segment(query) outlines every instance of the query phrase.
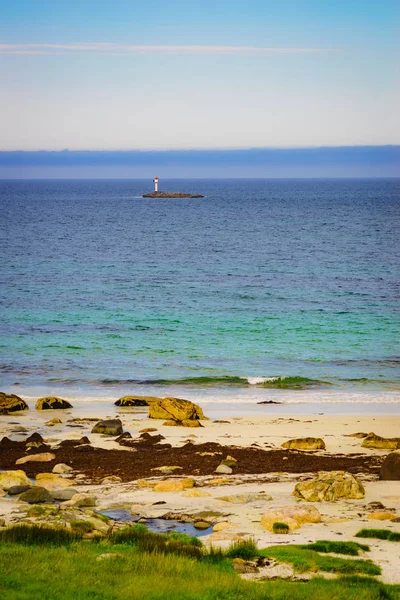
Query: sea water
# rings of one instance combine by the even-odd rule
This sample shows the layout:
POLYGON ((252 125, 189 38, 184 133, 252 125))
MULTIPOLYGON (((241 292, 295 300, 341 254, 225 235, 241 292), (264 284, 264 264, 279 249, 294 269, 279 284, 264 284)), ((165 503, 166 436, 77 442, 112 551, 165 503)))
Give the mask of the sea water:
POLYGON ((400 403, 399 320, 395 318, 399 305, 399 238, 400 180, 212 180, 162 181, 162 189, 204 194, 200 199, 143 199, 141 195, 151 190, 151 181, 105 180, 0 181, 1 247, 1 292, 0 389, 28 396, 43 393, 92 399, 114 399, 124 394, 176 395, 210 403, 236 403, 275 399, 285 402, 339 401, 400 403), (316 382, 307 390, 271 390, 262 386, 271 377, 301 376, 316 382))

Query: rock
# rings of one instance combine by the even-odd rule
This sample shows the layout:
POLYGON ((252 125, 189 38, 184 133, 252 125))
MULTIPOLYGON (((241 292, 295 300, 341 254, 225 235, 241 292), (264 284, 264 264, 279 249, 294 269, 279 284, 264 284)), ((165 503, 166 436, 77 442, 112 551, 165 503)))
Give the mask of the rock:
POLYGON ((107 476, 109 477, 105 477, 101 482, 103 485, 112 484, 117 484, 122 482, 122 481, 121 477, 115 476, 107 476))
POLYGON ((49 491, 43 487, 36 486, 21 494, 20 500, 26 502, 30 504, 51 503, 53 502, 53 498, 49 491))
POLYGON ((36 486, 44 487, 48 490, 57 489, 71 486, 71 479, 65 479, 56 474, 52 473, 41 473, 36 476, 36 486))
POLYGON ((313 479, 308 481, 298 483, 295 487, 293 495, 310 502, 329 501, 334 501, 342 499, 359 499, 364 498, 365 494, 364 487, 358 479, 350 473, 342 471, 331 471, 333 472, 322 473, 313 479))
POLYGON ((215 473, 222 474, 231 474, 233 471, 231 467, 224 465, 226 464, 221 463, 215 470, 215 473))
POLYGON ((205 530, 211 527, 211 524, 205 521, 203 521, 199 520, 201 521, 197 521, 193 524, 196 529, 201 530, 205 530))
POLYGON ((64 508, 71 507, 75 507, 79 508, 86 507, 94 507, 96 504, 96 497, 92 495, 83 493, 78 493, 73 495, 71 499, 63 503, 62 507, 64 508))
POLYGON ((66 501, 71 500, 74 495, 78 494, 78 490, 76 488, 68 487, 69 488, 56 489, 52 489, 51 492, 52 497, 56 500, 65 502, 66 501))
POLYGON ((64 474, 69 473, 74 470, 73 469, 72 467, 66 464, 62 463, 58 463, 53 467, 52 472, 56 474, 64 474))
POLYGON ((156 430, 158 429, 153 427, 149 427, 147 428, 146 428, 139 430, 139 433, 150 433, 158 431, 156 430))
POLYGON ((4 414, 11 412, 26 410, 29 408, 26 402, 21 398, 16 395, 12 394, 7 394, 0 391, 0 411, 4 412, 4 414))
POLYGON ((52 453, 48 452, 44 453, 41 453, 29 455, 21 458, 16 461, 16 465, 23 464, 29 462, 49 462, 55 459, 56 455, 52 453))
POLYGON ((373 520, 380 520, 380 521, 384 520, 388 520, 393 521, 396 517, 397 516, 393 513, 388 511, 376 511, 378 512, 373 512, 368 515, 368 519, 373 520))
POLYGON ((206 418, 203 413, 202 409, 197 405, 187 400, 172 398, 165 398, 163 399, 159 399, 152 403, 149 408, 149 418, 167 420, 171 419, 175 421, 198 420, 206 418))
POLYGON ((381 467, 379 479, 381 480, 398 481, 400 480, 400 450, 396 450, 398 451, 391 452, 385 459, 381 467))
POLYGON ((189 489, 182 494, 183 497, 210 497, 211 495, 205 491, 197 488, 191 488, 193 489, 189 489))
POLYGON ((188 478, 179 480, 177 479, 172 479, 166 480, 156 484, 153 488, 153 491, 158 492, 179 492, 194 487, 195 481, 191 478, 188 478))
POLYGON ((223 477, 219 477, 221 478, 213 478, 208 481, 207 484, 211 486, 217 486, 226 485, 231 483, 231 481, 229 478, 223 477))
POLYGON ((19 486, 14 486, 10 487, 7 494, 11 496, 18 495, 27 491, 33 487, 31 485, 27 486, 29 485, 24 486, 18 485, 19 486))
POLYGON ((119 443, 119 444, 123 445, 123 442, 127 441, 132 439, 132 435, 128 432, 125 432, 123 433, 117 437, 116 436, 115 442, 119 443))
POLYGON ((227 522, 219 522, 213 526, 213 533, 215 533, 226 530, 232 528, 233 526, 231 523, 227 522))
POLYGON ((238 573, 240 574, 253 573, 257 573, 259 570, 257 566, 253 563, 249 561, 246 561, 240 558, 234 558, 232 562, 234 570, 238 573))
POLYGON ((307 437, 305 438, 292 439, 282 443, 281 447, 286 449, 307 450, 316 450, 325 449, 325 445, 324 441, 320 438, 307 437))
POLYGON ((229 455, 220 463, 222 464, 229 467, 233 467, 237 466, 238 461, 233 457, 229 455))
POLYGON ((367 437, 368 434, 363 432, 355 432, 357 433, 347 434, 346 433, 346 437, 352 437, 360 439, 367 437))
POLYGON ((7 491, 14 486, 27 486, 31 487, 31 482, 27 477, 24 471, 20 470, 15 470, 11 471, 6 471, 0 472, 0 489, 7 491))
POLYGON ((163 421, 163 426, 173 426, 192 427, 190 428, 197 427, 202 427, 200 421, 196 420, 182 420, 184 421, 170 419, 164 422, 163 421))
POLYGON ((362 447, 366 448, 379 449, 390 449, 394 450, 400 447, 400 438, 384 438, 377 435, 372 432, 367 435, 362 444, 362 447))
POLYGON ((122 422, 118 419, 113 419, 109 420, 103 420, 98 422, 93 428, 91 433, 95 433, 102 434, 110 436, 118 436, 123 433, 122 422))
POLYGON ((45 422, 45 425, 48 426, 54 426, 62 423, 61 419, 60 419, 56 417, 50 420, 45 422))
POLYGON ((7 495, 7 492, 2 489, 0 489, 0 498, 1 498, 7 495))
POLYGON ((218 498, 218 500, 235 504, 244 504, 252 502, 261 501, 271 501, 272 497, 265 495, 267 494, 260 493, 262 494, 250 493, 248 494, 237 495, 223 496, 218 498))
POLYGON ((148 406, 155 401, 162 399, 158 397, 146 396, 138 396, 136 395, 132 396, 128 396, 122 397, 114 403, 116 406, 125 407, 135 407, 148 406))
POLYGON ((164 474, 171 474, 178 470, 182 470, 182 467, 180 466, 162 466, 160 467, 156 467, 151 469, 151 471, 159 471, 164 474))
POLYGON ((315 506, 295 505, 290 505, 292 506, 277 507, 264 514, 261 519, 261 525, 266 529, 272 532, 274 524, 278 522, 287 524, 291 531, 298 528, 305 523, 317 523, 321 521, 321 516, 318 510, 315 506))
POLYGON ((36 403, 36 410, 64 409, 72 408, 72 405, 67 401, 61 398, 57 397, 53 397, 49 396, 50 397, 43 397, 38 399, 36 403))

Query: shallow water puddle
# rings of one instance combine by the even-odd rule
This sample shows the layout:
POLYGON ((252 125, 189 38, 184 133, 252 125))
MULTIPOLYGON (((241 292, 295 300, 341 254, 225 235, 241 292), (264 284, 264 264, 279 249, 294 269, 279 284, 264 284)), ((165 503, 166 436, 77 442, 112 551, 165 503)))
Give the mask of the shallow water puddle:
MULTIPOLYGON (((201 537, 212 533, 212 526, 207 529, 203 530, 196 529, 192 523, 184 523, 166 519, 154 518, 152 519, 147 519, 146 523, 142 523, 151 531, 157 533, 168 533, 172 532, 183 533, 197 537, 201 537)), ((140 519, 139 515, 133 515, 129 509, 114 509, 112 510, 101 511, 100 514, 107 516, 115 521, 131 523, 136 523, 140 519)))

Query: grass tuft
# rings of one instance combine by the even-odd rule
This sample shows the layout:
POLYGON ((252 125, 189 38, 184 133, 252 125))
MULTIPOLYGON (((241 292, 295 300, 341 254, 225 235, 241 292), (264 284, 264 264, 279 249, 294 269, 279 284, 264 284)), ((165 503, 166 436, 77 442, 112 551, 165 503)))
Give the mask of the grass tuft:
POLYGON ((27 545, 46 545, 63 546, 68 545, 80 539, 80 535, 65 528, 55 528, 43 526, 19 524, 8 528, 0 532, 0 541, 16 543, 27 545))
POLYGON ((370 550, 369 546, 361 544, 354 542, 341 542, 321 540, 317 542, 299 546, 304 549, 314 550, 321 553, 332 553, 348 555, 353 556, 358 556, 360 551, 360 550, 368 552, 370 550))
POLYGON ((391 541, 396 542, 400 542, 400 533, 396 532, 393 532, 389 530, 381 529, 362 529, 357 533, 355 537, 364 538, 372 538, 391 541))
POLYGON ((226 550, 225 555, 228 558, 240 558, 244 560, 249 560, 259 555, 259 551, 255 542, 254 539, 248 539, 246 540, 242 540, 235 542, 226 550))

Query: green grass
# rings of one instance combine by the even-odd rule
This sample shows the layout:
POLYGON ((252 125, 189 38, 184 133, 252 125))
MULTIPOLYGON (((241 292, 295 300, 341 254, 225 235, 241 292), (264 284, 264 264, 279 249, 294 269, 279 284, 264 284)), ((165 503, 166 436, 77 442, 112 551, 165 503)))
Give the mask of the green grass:
POLYGON ((321 555, 315 550, 305 548, 299 545, 292 545, 288 544, 283 546, 273 546, 260 551, 260 556, 273 557, 280 561, 289 563, 293 565, 295 571, 302 573, 307 572, 316 572, 320 571, 345 575, 352 575, 359 574, 371 576, 380 575, 381 569, 369 560, 355 560, 321 555))
POLYGON ((400 533, 396 532, 393 532, 389 530, 381 529, 362 529, 357 533, 355 537, 364 538, 372 538, 386 540, 396 542, 400 542, 400 533))
POLYGON ((73 543, 80 539, 81 535, 76 532, 71 531, 64 528, 57 528, 34 525, 19 524, 8 528, 0 532, 0 543, 8 542, 29 545, 44 545, 65 546, 73 543))
POLYGON ((226 561, 216 565, 172 554, 144 553, 129 545, 112 545, 106 541, 96 544, 78 542, 73 545, 59 548, 48 546, 37 547, 33 553, 30 548, 17 544, 3 543, 0 547, 0 597, 9 600, 107 600, 400 600, 400 586, 386 586, 375 580, 367 578, 351 577, 328 581, 318 578, 306 583, 278 581, 262 583, 242 581, 226 561), (99 554, 113 552, 119 555, 114 559, 95 560, 99 554))
POLYGON ((94 526, 90 521, 80 520, 75 520, 71 521, 71 527, 73 532, 76 533, 83 535, 83 534, 92 532, 94 528, 94 526))
POLYGON ((259 551, 253 539, 249 539, 245 540, 242 540, 235 542, 226 550, 225 555, 228 558, 240 558, 244 560, 251 560, 259 555, 259 551))
POLYGON ((279 522, 275 522, 272 527, 273 533, 278 534, 288 534, 289 532, 289 526, 285 523, 279 522))
POLYGON ((369 546, 361 544, 354 542, 338 542, 322 540, 317 542, 304 545, 301 545, 300 548, 305 549, 314 550, 320 553, 332 553, 348 555, 353 556, 358 556, 360 551, 360 550, 368 552, 370 550, 369 546))
POLYGON ((117 545, 123 544, 136 546, 139 552, 166 554, 175 554, 183 556, 189 556, 193 558, 201 558, 204 552, 202 544, 198 539, 188 535, 174 533, 172 534, 159 534, 151 532, 144 525, 139 524, 126 527, 114 533, 110 537, 110 542, 117 545))

